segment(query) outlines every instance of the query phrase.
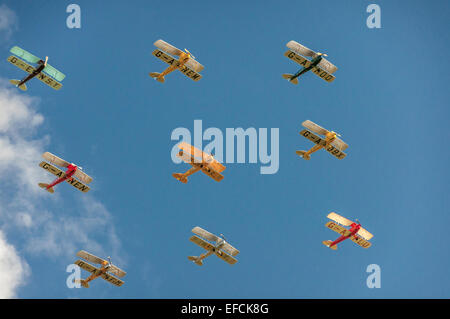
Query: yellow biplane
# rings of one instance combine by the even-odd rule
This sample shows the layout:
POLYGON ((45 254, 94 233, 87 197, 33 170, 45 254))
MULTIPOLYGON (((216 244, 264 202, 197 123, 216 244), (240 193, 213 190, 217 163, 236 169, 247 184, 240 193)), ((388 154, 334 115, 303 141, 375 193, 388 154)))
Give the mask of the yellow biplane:
POLYGON ((346 155, 343 151, 349 146, 344 142, 337 136, 341 136, 335 132, 326 130, 308 119, 301 124, 306 128, 310 129, 311 131, 303 129, 300 134, 311 141, 316 144, 310 150, 306 151, 301 150, 297 151, 296 150, 296 154, 302 157, 306 160, 309 160, 311 154, 323 148, 337 158, 342 159, 346 157, 346 155), (319 137, 311 132, 313 132, 320 135, 324 135, 324 137, 319 137))
POLYGON ((181 142, 178 146, 181 150, 176 156, 180 158, 185 162, 193 166, 187 172, 183 173, 174 173, 172 176, 183 183, 187 183, 188 180, 187 177, 199 171, 200 170, 207 175, 216 181, 219 182, 225 177, 219 173, 224 171, 226 167, 220 163, 211 155, 207 154, 191 145, 184 142, 181 142))
POLYGON ((205 67, 195 60, 195 57, 186 49, 183 51, 177 48, 162 40, 157 40, 154 44, 158 49, 154 50, 152 54, 170 65, 169 67, 165 69, 162 73, 153 72, 149 73, 149 76, 162 83, 164 83, 165 79, 164 76, 172 72, 177 69, 179 70, 188 77, 195 81, 199 80, 203 77, 199 74, 205 67), (179 59, 177 59, 169 55, 169 54, 177 56, 179 59))

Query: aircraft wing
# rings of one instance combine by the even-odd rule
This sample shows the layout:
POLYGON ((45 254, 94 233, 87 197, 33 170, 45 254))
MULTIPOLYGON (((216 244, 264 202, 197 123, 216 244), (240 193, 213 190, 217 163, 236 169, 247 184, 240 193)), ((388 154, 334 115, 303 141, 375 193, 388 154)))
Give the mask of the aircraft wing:
POLYGON ((336 138, 336 139, 331 142, 331 144, 340 150, 342 150, 342 151, 348 148, 348 144, 347 144, 343 141, 337 137, 336 138))
POLYGON ((120 286, 124 284, 125 283, 121 280, 107 273, 105 273, 101 275, 101 278, 115 285, 116 286, 120 286))
POLYGON ((313 142, 313 143, 324 146, 326 145, 325 140, 325 139, 319 137, 311 132, 307 130, 303 130, 300 132, 300 136, 301 135, 313 142))
POLYGON ((328 228, 336 232, 341 235, 345 236, 349 236, 351 233, 350 231, 342 226, 341 226, 334 222, 330 221, 325 224, 325 226, 328 228))
POLYGON ((64 160, 49 152, 45 152, 42 156, 43 158, 52 163, 59 166, 63 167, 67 167, 70 163, 64 160))
POLYGON ((214 246, 211 244, 200 238, 196 236, 191 236, 189 240, 201 247, 208 251, 210 251, 214 249, 214 246))
POLYGON ((74 175, 74 176, 81 180, 81 181, 85 183, 89 183, 92 182, 93 178, 89 176, 78 168, 77 169, 74 175))
POLYGON ((212 155, 210 155, 191 145, 184 142, 181 142, 178 146, 182 151, 183 149, 183 153, 186 153, 200 160, 199 161, 199 162, 203 161, 209 163, 216 162, 220 164, 220 163, 215 160, 212 155))
POLYGON ((39 166, 48 171, 59 178, 65 176, 65 173, 61 170, 52 165, 47 163, 48 162, 42 161, 39 165, 39 166))
POLYGON ((295 41, 292 40, 288 42, 286 46, 290 49, 298 54, 305 56, 312 57, 313 57, 317 54, 314 51, 306 47, 295 41))
POLYGON ((87 252, 83 250, 80 250, 76 255, 90 262, 92 262, 98 264, 104 264, 102 263, 108 262, 107 261, 101 258, 87 252))
POLYGON ((342 225, 347 226, 352 226, 350 225, 354 222, 346 218, 341 216, 334 212, 332 212, 328 214, 327 217, 328 218, 342 225))
POLYGON ((93 266, 81 260, 78 260, 73 263, 77 265, 81 268, 91 273, 95 274, 99 274, 101 271, 100 269, 93 266))
MULTIPOLYGON (((157 57, 170 65, 175 65, 177 68, 180 64, 179 61, 169 55, 164 53, 163 51, 157 49, 152 52, 152 54, 156 57, 157 57)), ((202 76, 187 66, 189 64, 187 63, 179 70, 188 77, 195 81, 201 80, 202 76)))
POLYGON ((338 68, 330 62, 324 58, 322 58, 318 65, 320 67, 324 70, 331 74, 335 72, 338 68))
POLYGON ((204 68, 204 66, 197 61, 191 57, 191 58, 184 64, 196 72, 201 72, 204 68))
POLYGON ((311 71, 316 75, 323 79, 324 80, 330 83, 335 80, 335 76, 329 73, 318 66, 314 66, 311 71))
POLYGON ((9 56, 7 60, 9 62, 19 68, 28 73, 32 73, 35 69, 34 67, 28 64, 24 61, 14 56, 9 56))
POLYGON ((42 72, 37 75, 36 76, 37 79, 54 89, 57 90, 61 89, 62 85, 62 84, 57 81, 49 76, 48 76, 42 72))
POLYGON ((224 176, 217 172, 209 166, 207 165, 201 168, 202 172, 204 173, 216 181, 219 182, 224 178, 224 176))
MULTIPOLYGON (((187 66, 188 64, 187 62, 183 67, 182 69, 179 69, 183 74, 190 78, 194 81, 197 81, 201 79, 202 77, 202 75, 201 75, 187 66)), ((188 63, 190 61, 189 59, 188 63)))
POLYGON ((371 243, 367 241, 362 238, 358 237, 356 238, 353 236, 351 236, 350 239, 354 242, 360 246, 364 248, 368 248, 372 245, 371 243))
POLYGON ((183 51, 179 49, 160 39, 154 42, 154 44, 155 46, 163 51, 173 55, 180 56, 183 51))
POLYGON ((221 248, 223 250, 228 253, 232 256, 234 256, 238 255, 240 251, 232 246, 230 244, 226 242, 221 248))
POLYGON ((326 135, 329 131, 320 126, 313 122, 309 120, 307 120, 302 123, 302 125, 305 127, 309 129, 313 132, 317 134, 324 135, 326 135))
POLYGON ((285 52, 284 56, 285 56, 297 63, 306 68, 308 68, 311 64, 311 62, 301 56, 290 50, 289 50, 285 52))
POLYGON ((126 272, 114 265, 110 265, 112 266, 107 270, 111 273, 116 275, 120 277, 124 277, 126 274, 126 272))
POLYGON ((198 226, 195 226, 191 231, 195 234, 206 239, 207 240, 215 242, 219 239, 219 237, 205 230, 198 226))
POLYGON ((372 234, 363 228, 361 227, 357 233, 358 235, 367 240, 370 240, 373 236, 372 234))
POLYGON ((215 252, 216 256, 217 256, 223 260, 230 264, 234 264, 238 261, 236 259, 231 256, 220 250, 215 252))
POLYGON ((347 154, 339 150, 339 149, 332 145, 329 145, 325 150, 334 156, 338 159, 342 159, 346 157, 347 154))
POLYGON ((55 68, 48 64, 47 64, 43 71, 44 72, 52 77, 56 80, 59 81, 63 81, 65 77, 65 74, 64 74, 55 68))
POLYGON ((24 59, 25 60, 30 63, 36 63, 41 59, 28 52, 27 51, 22 49, 17 46, 14 46, 14 47, 10 49, 10 52, 19 57, 24 59))

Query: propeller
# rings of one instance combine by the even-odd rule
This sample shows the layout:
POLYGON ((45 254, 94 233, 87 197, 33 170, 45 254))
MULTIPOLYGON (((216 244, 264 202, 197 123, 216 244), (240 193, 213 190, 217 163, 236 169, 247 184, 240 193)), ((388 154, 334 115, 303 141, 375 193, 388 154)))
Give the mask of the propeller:
POLYGON ((48 57, 49 56, 46 56, 44 64, 46 66, 47 65, 48 57))
POLYGON ((186 53, 190 55, 191 58, 195 59, 195 57, 192 53, 191 54, 189 50, 185 48, 186 49, 184 49, 186 53))

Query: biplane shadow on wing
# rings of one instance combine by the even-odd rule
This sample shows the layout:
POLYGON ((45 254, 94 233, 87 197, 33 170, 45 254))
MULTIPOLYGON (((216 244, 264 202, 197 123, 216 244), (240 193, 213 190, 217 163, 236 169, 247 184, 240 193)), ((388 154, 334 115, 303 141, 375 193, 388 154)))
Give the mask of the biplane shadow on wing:
POLYGON ((224 177, 221 173, 225 170, 226 167, 213 158, 214 157, 198 149, 191 145, 184 142, 182 142, 177 146, 181 149, 177 156, 181 159, 192 166, 187 172, 183 173, 176 173, 172 174, 172 176, 183 183, 188 183, 188 176, 189 176, 201 170, 205 174, 213 179, 219 183, 224 177))
POLYGON ((177 48, 162 40, 158 40, 153 44, 158 48, 151 53, 156 57, 169 64, 169 66, 162 73, 154 72, 149 73, 149 76, 153 78, 159 82, 164 83, 165 81, 165 75, 166 75, 178 69, 182 73, 194 81, 198 81, 203 77, 199 74, 205 67, 195 60, 195 57, 186 49, 183 51, 177 48), (178 60, 170 55, 174 55, 179 58, 178 60))
POLYGON ((297 73, 293 74, 283 74, 282 77, 287 80, 294 84, 298 84, 298 77, 309 71, 311 71, 318 76, 328 82, 332 82, 336 78, 332 75, 338 68, 324 58, 328 55, 318 52, 311 50, 297 42, 292 40, 285 45, 290 49, 284 53, 284 56, 301 65, 303 67, 297 73), (309 60, 305 57, 309 57, 312 59, 309 60))
POLYGON ((91 273, 91 274, 88 278, 77 281, 85 288, 89 288, 89 282, 90 282, 97 278, 101 278, 107 281, 116 286, 121 286, 125 283, 118 278, 112 275, 113 274, 119 277, 124 277, 126 274, 126 272, 116 266, 112 264, 110 258, 106 260, 91 254, 83 250, 82 250, 77 253, 77 256, 90 262, 100 265, 100 269, 82 260, 78 260, 73 263, 77 265, 81 268, 91 273))
POLYGON ((56 90, 59 90, 63 85, 57 81, 62 81, 65 77, 65 75, 47 63, 48 57, 43 60, 20 48, 15 45, 10 51, 13 55, 8 57, 7 61, 19 68, 28 73, 22 80, 10 80, 10 83, 14 85, 23 91, 27 91, 27 87, 26 83, 33 78, 37 78, 42 82, 56 90), (32 66, 27 63, 37 64, 37 68, 32 66))
POLYGON ((306 160, 310 159, 311 154, 323 148, 338 159, 342 159, 346 157, 346 154, 342 151, 348 148, 348 145, 339 138, 339 134, 333 131, 329 131, 321 127, 310 120, 307 120, 302 123, 302 125, 310 130, 302 130, 299 134, 316 144, 311 149, 307 151, 301 150, 296 151, 296 154, 306 160), (311 132, 314 132, 324 136, 323 138, 316 135, 311 132))
POLYGON ((66 172, 64 172, 58 168, 44 161, 39 164, 40 167, 46 170, 51 173, 57 177, 53 182, 49 184, 45 183, 39 183, 38 186, 44 189, 51 193, 55 193, 53 187, 62 182, 65 181, 79 190, 85 193, 90 190, 89 186, 85 185, 83 183, 89 183, 94 179, 81 171, 82 168, 72 163, 66 161, 49 152, 45 152, 42 156, 44 159, 58 166, 67 168, 66 172), (76 180, 77 177, 80 181, 76 180))
POLYGON ((350 239, 358 245, 364 248, 369 248, 372 244, 368 241, 374 236, 362 227, 360 223, 356 220, 358 222, 354 222, 343 217, 333 212, 329 214, 326 216, 333 221, 326 222, 325 226, 330 229, 336 232, 341 236, 334 241, 328 240, 321 242, 326 246, 333 250, 337 250, 337 244, 347 239, 350 239), (350 227, 350 229, 346 229, 344 226, 350 227))
POLYGON ((208 252, 202 254, 198 256, 188 256, 189 260, 200 266, 203 265, 203 260, 213 254, 226 262, 231 265, 235 264, 238 260, 234 258, 240 252, 238 250, 225 241, 225 237, 221 234, 217 236, 197 226, 192 229, 193 233, 197 235, 190 237, 190 241, 196 244, 206 250, 208 252))

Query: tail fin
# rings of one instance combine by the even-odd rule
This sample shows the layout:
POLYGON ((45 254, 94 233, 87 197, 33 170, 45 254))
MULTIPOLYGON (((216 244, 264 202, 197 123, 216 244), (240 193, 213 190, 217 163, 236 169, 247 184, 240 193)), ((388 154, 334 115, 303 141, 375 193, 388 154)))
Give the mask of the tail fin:
POLYGON ((18 80, 10 80, 10 83, 14 85, 23 91, 27 91, 27 87, 25 83, 19 86, 17 85, 22 81, 18 80))
POLYGON ((185 178, 184 175, 180 173, 176 173, 172 174, 172 176, 183 183, 187 183, 188 180, 186 176, 185 178))
POLYGON ((49 192, 52 193, 54 193, 54 191, 53 187, 49 188, 48 189, 49 184, 41 183, 37 184, 39 185, 39 187, 43 188, 49 192))
POLYGON ((333 243, 332 242, 331 240, 328 240, 321 242, 326 246, 333 250, 337 250, 337 245, 333 245, 332 247, 329 246, 333 243))
POLYGON ((87 288, 89 288, 89 283, 85 280, 77 280, 73 281, 76 283, 80 283, 82 287, 87 288))
POLYGON ((192 261, 196 264, 200 266, 204 265, 203 264, 202 260, 200 259, 196 256, 188 256, 188 259, 192 261))
POLYGON ((150 74, 149 72, 149 76, 162 83, 166 82, 165 81, 165 78, 159 75, 162 73, 155 72, 151 72, 150 74))
POLYGON ((304 159, 306 160, 310 160, 310 156, 306 154, 308 152, 306 151, 298 150, 300 151, 296 151, 296 154, 300 156, 304 159))
POLYGON ((291 74, 283 74, 282 76, 283 78, 288 80, 292 83, 294 84, 298 84, 298 78, 296 78, 292 79, 293 75, 291 74))

